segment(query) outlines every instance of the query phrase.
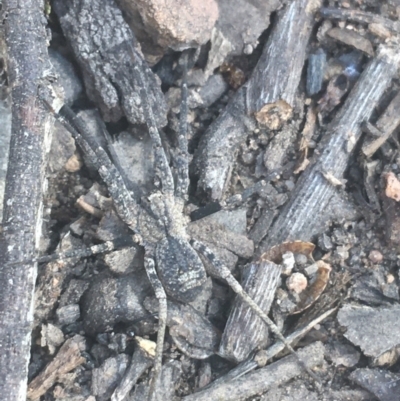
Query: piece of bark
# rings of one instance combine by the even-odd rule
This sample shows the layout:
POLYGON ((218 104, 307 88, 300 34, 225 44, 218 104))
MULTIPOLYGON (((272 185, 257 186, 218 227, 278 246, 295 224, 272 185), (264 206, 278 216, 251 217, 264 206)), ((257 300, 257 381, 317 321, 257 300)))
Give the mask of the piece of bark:
POLYGON ((67 340, 62 346, 55 357, 37 377, 31 381, 28 387, 28 392, 27 397, 32 400, 35 400, 45 394, 47 390, 55 384, 57 380, 67 373, 79 366, 87 360, 81 356, 81 352, 85 350, 86 345, 84 337, 75 334, 75 336, 67 340))
POLYGON ((123 401, 145 370, 149 368, 154 363, 155 347, 155 343, 149 340, 144 339, 140 337, 135 337, 136 347, 129 367, 124 376, 112 395, 111 401, 123 401))
POLYGON ((272 226, 267 237, 256 252, 258 256, 273 245, 292 240, 310 240, 313 236, 318 234, 315 227, 322 227, 330 216, 326 215, 325 211, 336 189, 322 174, 328 172, 338 179, 342 178, 353 150, 361 134, 361 126, 363 122, 369 119, 380 98, 391 82, 396 73, 400 59, 400 55, 397 46, 389 44, 380 46, 377 56, 367 66, 341 109, 326 130, 330 134, 326 135, 319 145, 319 151, 312 164, 303 174, 299 180, 288 204, 284 206, 278 218, 272 226))
POLYGON ((35 258, 42 228, 42 198, 44 190, 44 177, 46 149, 50 148, 50 117, 37 98, 38 86, 45 83, 45 71, 51 71, 47 51, 46 21, 43 16, 43 6, 41 1, 29 0, 22 2, 9 0, 2 3, 2 11, 4 18, 4 33, 7 49, 7 67, 12 99, 12 128, 4 201, 2 233, 0 235, 0 393, 3 401, 26 400, 27 373, 30 356, 31 332, 33 317, 33 295, 37 272, 37 267, 35 263, 7 266, 8 262, 14 263, 35 258))
POLYGON ((363 52, 370 56, 374 56, 374 51, 371 42, 356 32, 348 29, 332 28, 327 33, 327 35, 336 40, 350 46, 354 47, 354 48, 363 52))
POLYGON ((92 394, 96 396, 96 401, 108 401, 116 387, 124 375, 129 365, 129 357, 123 353, 106 359, 101 365, 101 366, 92 370, 92 377, 91 388, 92 394))
POLYGON ((326 53, 320 48, 315 54, 311 54, 308 59, 307 78, 306 86, 307 90, 307 94, 310 96, 314 95, 321 91, 326 66, 327 62, 326 57, 326 53))
POLYGON ((373 308, 365 306, 350 305, 346 305, 338 312, 338 322, 343 326, 348 328, 344 336, 355 345, 360 347, 364 354, 371 358, 373 366, 393 365, 397 361, 398 357, 397 349, 400 343, 400 322, 399 318, 400 312, 400 307, 397 305, 381 308, 373 308))
MULTIPOLYGON (((265 347, 268 340, 268 326, 252 311, 253 310, 238 297, 235 300, 226 325, 221 341, 218 354, 225 358, 233 361, 237 363, 242 362, 257 347, 265 347)), ((263 260, 257 263, 251 263, 247 268, 241 283, 243 288, 246 292, 260 307, 267 314, 268 314, 275 295, 276 289, 279 283, 281 271, 282 267, 268 260, 263 260)))
POLYGON ((400 25, 399 21, 394 21, 376 14, 368 12, 341 8, 337 8, 323 7, 320 11, 321 16, 325 18, 346 20, 353 21, 358 23, 371 24, 378 24, 383 26, 388 29, 395 34, 400 32, 400 25))
MULTIPOLYGON (((209 385, 207 389, 218 386, 222 383, 227 383, 235 379, 244 375, 257 368, 262 367, 269 361, 285 349, 285 345, 279 341, 265 350, 261 350, 238 365, 225 375, 219 378, 209 385)), ((334 312, 337 308, 333 308, 328 310, 310 322, 295 331, 286 337, 286 341, 291 344, 296 343, 302 338, 314 327, 334 312)))
POLYGON ((66 2, 62 0, 56 0, 53 4, 53 8, 58 16, 64 34, 67 38, 73 50, 82 71, 87 94, 92 101, 97 104, 106 121, 118 121, 124 114, 131 123, 145 123, 142 107, 143 99, 138 96, 138 88, 140 84, 140 78, 134 69, 135 65, 140 68, 146 79, 147 95, 158 126, 164 126, 166 122, 166 105, 160 86, 159 80, 143 60, 139 45, 128 25, 123 18, 122 13, 113 0, 70 0, 66 2))
MULTIPOLYGON (((184 397, 181 401, 205 401, 214 400, 235 401, 262 394, 270 389, 274 386, 278 386, 285 383, 301 373, 302 369, 295 357, 291 355, 282 359, 279 361, 253 372, 239 378, 233 382, 223 383, 221 385, 184 397)), ((312 369, 322 364, 324 356, 324 348, 321 342, 317 342, 298 351, 299 356, 308 368, 312 369)))
POLYGON ((362 151, 366 157, 370 157, 385 143, 400 124, 400 115, 398 111, 400 108, 400 91, 393 99, 388 106, 385 111, 379 118, 375 125, 376 129, 382 134, 378 137, 373 139, 368 139, 364 142, 362 147, 362 151))
POLYGON ((386 370, 365 368, 363 369, 358 369, 351 373, 350 379, 376 396, 379 401, 400 401, 400 375, 386 370))
POLYGON ((275 128, 291 116, 297 89, 299 83, 306 54, 306 49, 314 20, 314 13, 319 5, 319 1, 300 0, 291 3, 281 14, 277 25, 274 29, 265 47, 262 55, 249 81, 239 90, 229 103, 224 111, 210 127, 201 139, 199 146, 195 155, 195 164, 200 176, 198 185, 199 189, 207 193, 212 200, 220 199, 229 180, 235 159, 240 146, 256 123, 253 115, 257 112, 258 120, 275 128))

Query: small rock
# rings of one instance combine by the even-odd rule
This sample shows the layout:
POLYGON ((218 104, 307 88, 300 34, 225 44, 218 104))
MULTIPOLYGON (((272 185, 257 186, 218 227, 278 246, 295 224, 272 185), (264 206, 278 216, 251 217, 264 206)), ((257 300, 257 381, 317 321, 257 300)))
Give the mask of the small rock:
POLYGON ((282 263, 283 267, 282 270, 282 274, 288 276, 290 275, 294 267, 295 263, 295 258, 293 253, 291 252, 287 252, 282 255, 282 263))
POLYGON ((118 274, 125 274, 128 272, 132 272, 132 264, 135 257, 137 253, 137 248, 133 247, 128 247, 130 248, 126 248, 114 251, 104 256, 104 260, 107 265, 110 269, 112 271, 118 274))
POLYGON ((293 273, 286 281, 286 285, 288 289, 298 294, 302 292, 307 286, 308 282, 306 277, 301 273, 293 273))
POLYGON ((297 265, 302 266, 306 265, 308 261, 308 259, 306 255, 298 253, 296 253, 295 256, 295 260, 297 265))
POLYGON ((201 2, 194 0, 170 0, 166 1, 154 0, 141 0, 133 1, 125 0, 118 3, 130 14, 138 12, 142 19, 146 32, 153 40, 157 45, 164 49, 171 48, 177 51, 181 51, 189 47, 197 47, 205 43, 210 40, 211 32, 219 16, 218 6, 215 0, 206 0, 201 2))
POLYGON ((47 346, 49 351, 50 355, 54 354, 57 347, 59 347, 64 341, 64 335, 61 329, 49 323, 46 325, 42 325, 41 334, 41 347, 47 346))
POLYGON ((63 87, 64 91, 64 101, 67 105, 71 105, 73 102, 79 98, 83 91, 83 87, 76 73, 73 65, 64 57, 58 52, 50 48, 48 51, 50 60, 58 76, 58 83, 63 87))
POLYGON ((329 251, 333 248, 333 245, 331 239, 328 235, 324 234, 322 234, 318 239, 318 246, 323 250, 328 252, 329 251))
POLYGON ((368 257, 371 262, 376 263, 374 264, 381 263, 383 261, 383 257, 382 253, 377 250, 372 250, 369 254, 369 256, 368 257))
POLYGON ((120 354, 115 357, 109 358, 98 368, 92 370, 92 394, 96 396, 96 401, 104 401, 110 398, 114 390, 121 380, 128 366, 129 358, 126 354, 120 354))
POLYGON ((361 354, 350 344, 344 344, 340 342, 336 341, 332 344, 327 346, 326 349, 329 357, 336 366, 353 367, 358 363, 361 354))
POLYGON ((63 307, 59 307, 56 312, 57 317, 58 321, 61 325, 67 325, 76 322, 80 317, 80 308, 78 304, 72 304, 63 307))
POLYGON ((390 172, 385 175, 386 180, 386 184, 385 195, 390 198, 395 200, 396 201, 400 201, 400 182, 397 178, 395 174, 392 172, 390 172))

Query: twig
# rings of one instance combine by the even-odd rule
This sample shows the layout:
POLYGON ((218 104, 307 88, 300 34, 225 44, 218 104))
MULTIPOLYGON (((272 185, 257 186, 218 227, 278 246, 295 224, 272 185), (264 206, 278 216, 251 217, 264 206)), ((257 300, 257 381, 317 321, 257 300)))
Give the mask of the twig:
POLYGON ((12 91, 12 128, 8 168, 4 201, 3 227, 0 243, 0 337, 0 390, 1 398, 6 401, 26 401, 27 372, 30 355, 31 328, 33 317, 33 295, 37 271, 35 263, 6 266, 6 262, 17 262, 23 259, 33 259, 41 234, 41 207, 43 187, 45 149, 49 147, 49 117, 37 100, 37 90, 49 66, 46 44, 46 21, 43 17, 43 5, 41 1, 34 0, 18 1, 8 0, 3 2, 2 9, 8 58, 8 69, 10 84, 12 91))
POLYGON ((254 114, 258 120, 272 128, 279 126, 291 116, 294 105, 295 94, 301 77, 306 51, 314 20, 314 13, 319 5, 319 1, 301 0, 292 2, 280 15, 279 20, 264 48, 263 53, 250 80, 236 94, 216 121, 212 124, 203 137, 195 155, 195 164, 200 176, 199 187, 214 200, 222 199, 225 187, 229 181, 234 162, 240 145, 255 126, 254 114))
MULTIPOLYGON (((214 400, 235 401, 244 399, 264 393, 274 386, 278 386, 290 380, 301 373, 302 369, 294 356, 288 356, 279 361, 239 378, 233 382, 224 383, 214 388, 209 389, 184 397, 181 401, 207 401, 214 400)), ((299 351, 299 355, 309 369, 314 368, 322 363, 324 355, 324 348, 320 341, 306 347, 299 351)))
POLYGON ((338 179, 342 178, 353 150, 362 132, 361 127, 363 122, 367 121, 382 95, 387 88, 396 74, 400 58, 398 45, 380 45, 376 56, 367 66, 351 92, 346 102, 326 130, 325 140, 320 143, 318 152, 311 165, 299 180, 291 198, 269 231, 267 238, 262 242, 257 252, 261 254, 274 245, 291 240, 300 240, 307 241, 317 234, 316 227, 321 227, 325 221, 330 218, 324 212, 336 189, 324 176, 323 172, 328 172, 338 179))

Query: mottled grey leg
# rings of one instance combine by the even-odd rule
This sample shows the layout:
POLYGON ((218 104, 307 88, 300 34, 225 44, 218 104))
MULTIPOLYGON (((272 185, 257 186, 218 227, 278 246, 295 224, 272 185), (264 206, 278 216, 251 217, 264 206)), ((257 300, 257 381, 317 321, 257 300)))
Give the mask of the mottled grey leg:
MULTIPOLYGON (((153 111, 150 105, 149 98, 146 91, 147 83, 146 79, 142 71, 135 62, 134 69, 141 82, 139 90, 142 101, 142 107, 151 139, 152 139, 155 157, 155 171, 161 182, 162 188, 162 192, 165 194, 174 195, 174 184, 173 177, 162 143, 160 134, 158 130, 153 111)), ((132 57, 135 58, 135 55, 132 49, 132 57)))
POLYGON ((150 384, 149 395, 148 400, 152 401, 153 395, 159 380, 162 367, 162 357, 166 327, 167 311, 167 303, 166 294, 156 272, 154 259, 147 256, 145 256, 145 268, 149 279, 155 293, 155 295, 159 302, 159 313, 158 317, 159 321, 158 326, 156 349, 154 361, 154 366, 153 375, 150 384))
POLYGON ((58 120, 71 132, 78 145, 98 171, 101 177, 105 183, 112 198, 117 212, 120 217, 132 230, 136 229, 137 224, 138 206, 127 188, 121 175, 110 159, 108 155, 105 151, 91 136, 84 121, 79 117, 65 104, 57 114, 45 100, 44 102, 58 120))
POLYGON ((189 166, 188 143, 188 125, 187 121, 188 111, 188 100, 187 75, 188 53, 184 52, 182 55, 180 62, 182 63, 183 71, 181 89, 181 104, 179 121, 178 144, 178 153, 175 159, 175 166, 177 174, 176 176, 175 195, 176 199, 182 203, 182 209, 188 197, 189 177, 189 166))
POLYGON ((282 334, 274 323, 253 300, 243 289, 239 282, 234 277, 230 271, 215 255, 210 249, 200 242, 196 240, 191 240, 191 243, 194 249, 199 252, 211 262, 213 266, 212 274, 226 281, 232 289, 243 301, 247 303, 256 314, 266 323, 268 327, 297 359, 301 365, 307 372, 317 383, 321 383, 320 379, 308 368, 282 334))

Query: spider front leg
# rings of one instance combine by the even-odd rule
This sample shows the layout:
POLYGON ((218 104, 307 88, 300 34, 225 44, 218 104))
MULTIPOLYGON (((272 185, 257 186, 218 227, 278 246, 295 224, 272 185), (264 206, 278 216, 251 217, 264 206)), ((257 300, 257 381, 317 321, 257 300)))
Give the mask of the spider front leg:
POLYGON ((158 326, 157 339, 154 363, 153 374, 150 384, 149 393, 149 401, 151 401, 162 369, 162 357, 166 327, 167 313, 167 299, 165 291, 162 284, 159 279, 156 271, 154 259, 146 254, 144 262, 147 275, 152 286, 159 303, 158 326))
POLYGON ((256 313, 285 346, 296 358, 300 364, 315 381, 319 384, 321 383, 320 379, 308 368, 300 357, 283 335, 275 324, 253 300, 244 290, 239 282, 234 277, 228 268, 221 263, 221 262, 211 250, 199 241, 193 239, 191 243, 194 249, 200 253, 212 263, 213 269, 211 273, 221 279, 225 280, 232 290, 256 313))

